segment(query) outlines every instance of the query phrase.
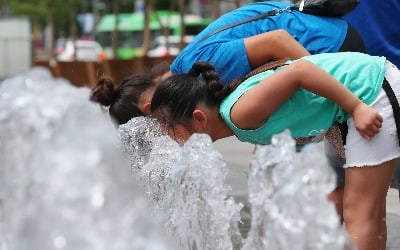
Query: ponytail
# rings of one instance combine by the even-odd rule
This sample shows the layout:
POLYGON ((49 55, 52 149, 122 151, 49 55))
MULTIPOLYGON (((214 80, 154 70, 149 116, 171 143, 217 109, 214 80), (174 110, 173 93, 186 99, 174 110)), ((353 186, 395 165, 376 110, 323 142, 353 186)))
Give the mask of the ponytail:
POLYGON ((205 62, 198 62, 192 65, 192 67, 188 74, 195 77, 199 77, 200 75, 201 74, 206 83, 208 89, 211 95, 212 94, 219 102, 221 101, 232 92, 231 88, 229 85, 225 85, 225 86, 220 83, 220 79, 218 74, 214 67, 210 64, 205 62))

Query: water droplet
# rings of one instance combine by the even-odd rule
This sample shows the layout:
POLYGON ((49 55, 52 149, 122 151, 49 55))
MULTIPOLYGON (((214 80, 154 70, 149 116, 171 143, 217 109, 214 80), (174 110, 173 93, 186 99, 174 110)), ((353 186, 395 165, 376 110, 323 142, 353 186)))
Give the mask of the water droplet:
POLYGON ((56 237, 55 237, 53 241, 54 245, 57 249, 63 249, 66 245, 66 239, 62 236, 58 236, 56 237))

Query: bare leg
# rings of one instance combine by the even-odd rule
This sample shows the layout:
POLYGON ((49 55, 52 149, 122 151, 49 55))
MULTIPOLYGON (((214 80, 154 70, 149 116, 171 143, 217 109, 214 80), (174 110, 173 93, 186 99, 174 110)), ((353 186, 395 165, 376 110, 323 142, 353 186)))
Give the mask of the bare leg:
POLYGON ((345 171, 343 167, 345 160, 341 158, 337 152, 331 144, 325 139, 325 152, 328 161, 330 165, 336 173, 337 180, 336 185, 336 189, 329 194, 328 195, 328 199, 334 203, 337 212, 341 222, 343 223, 343 199, 345 180, 345 171))
POLYGON ((354 167, 346 169, 346 179, 344 195, 344 222, 348 232, 353 241, 359 250, 385 250, 381 247, 386 245, 386 226, 382 222, 382 214, 386 211, 382 208, 386 205, 386 196, 394 169, 396 160, 393 160, 376 166, 368 167, 354 167))
POLYGON ((341 223, 343 223, 343 202, 344 188, 337 188, 329 194, 328 195, 328 200, 333 202, 336 208, 336 210, 340 219, 341 223))
POLYGON ((382 205, 380 210, 381 212, 379 218, 379 234, 378 238, 379 242, 379 248, 377 249, 384 250, 386 249, 387 236, 387 232, 386 213, 386 199, 385 199, 382 205))

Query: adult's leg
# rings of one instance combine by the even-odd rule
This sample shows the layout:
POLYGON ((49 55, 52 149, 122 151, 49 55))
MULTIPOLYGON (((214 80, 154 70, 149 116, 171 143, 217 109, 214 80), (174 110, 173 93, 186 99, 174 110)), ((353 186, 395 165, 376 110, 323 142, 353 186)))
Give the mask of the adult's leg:
POLYGON ((385 219, 386 195, 392 178, 394 168, 396 164, 396 160, 392 160, 376 166, 364 167, 356 167, 346 168, 344 195, 344 223, 349 234, 355 244, 359 250, 384 250, 386 243, 386 225, 381 222, 385 219))

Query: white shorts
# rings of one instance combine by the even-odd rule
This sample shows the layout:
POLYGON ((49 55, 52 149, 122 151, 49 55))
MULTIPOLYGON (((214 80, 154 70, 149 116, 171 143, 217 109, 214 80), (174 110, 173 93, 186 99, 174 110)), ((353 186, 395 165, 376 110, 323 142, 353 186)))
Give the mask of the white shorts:
MULTIPOLYGON (((363 138, 354 127, 354 122, 352 118, 347 121, 348 129, 348 133, 346 139, 345 151, 346 161, 344 168, 353 167, 374 166, 400 157, 400 152, 399 139, 397 133, 392 107, 384 90, 382 89, 375 101, 370 106, 376 109, 383 118, 383 123, 379 133, 376 135, 369 141, 363 138)), ((400 71, 394 65, 387 61, 386 64, 386 72, 385 77, 391 86, 400 104, 400 71)))

